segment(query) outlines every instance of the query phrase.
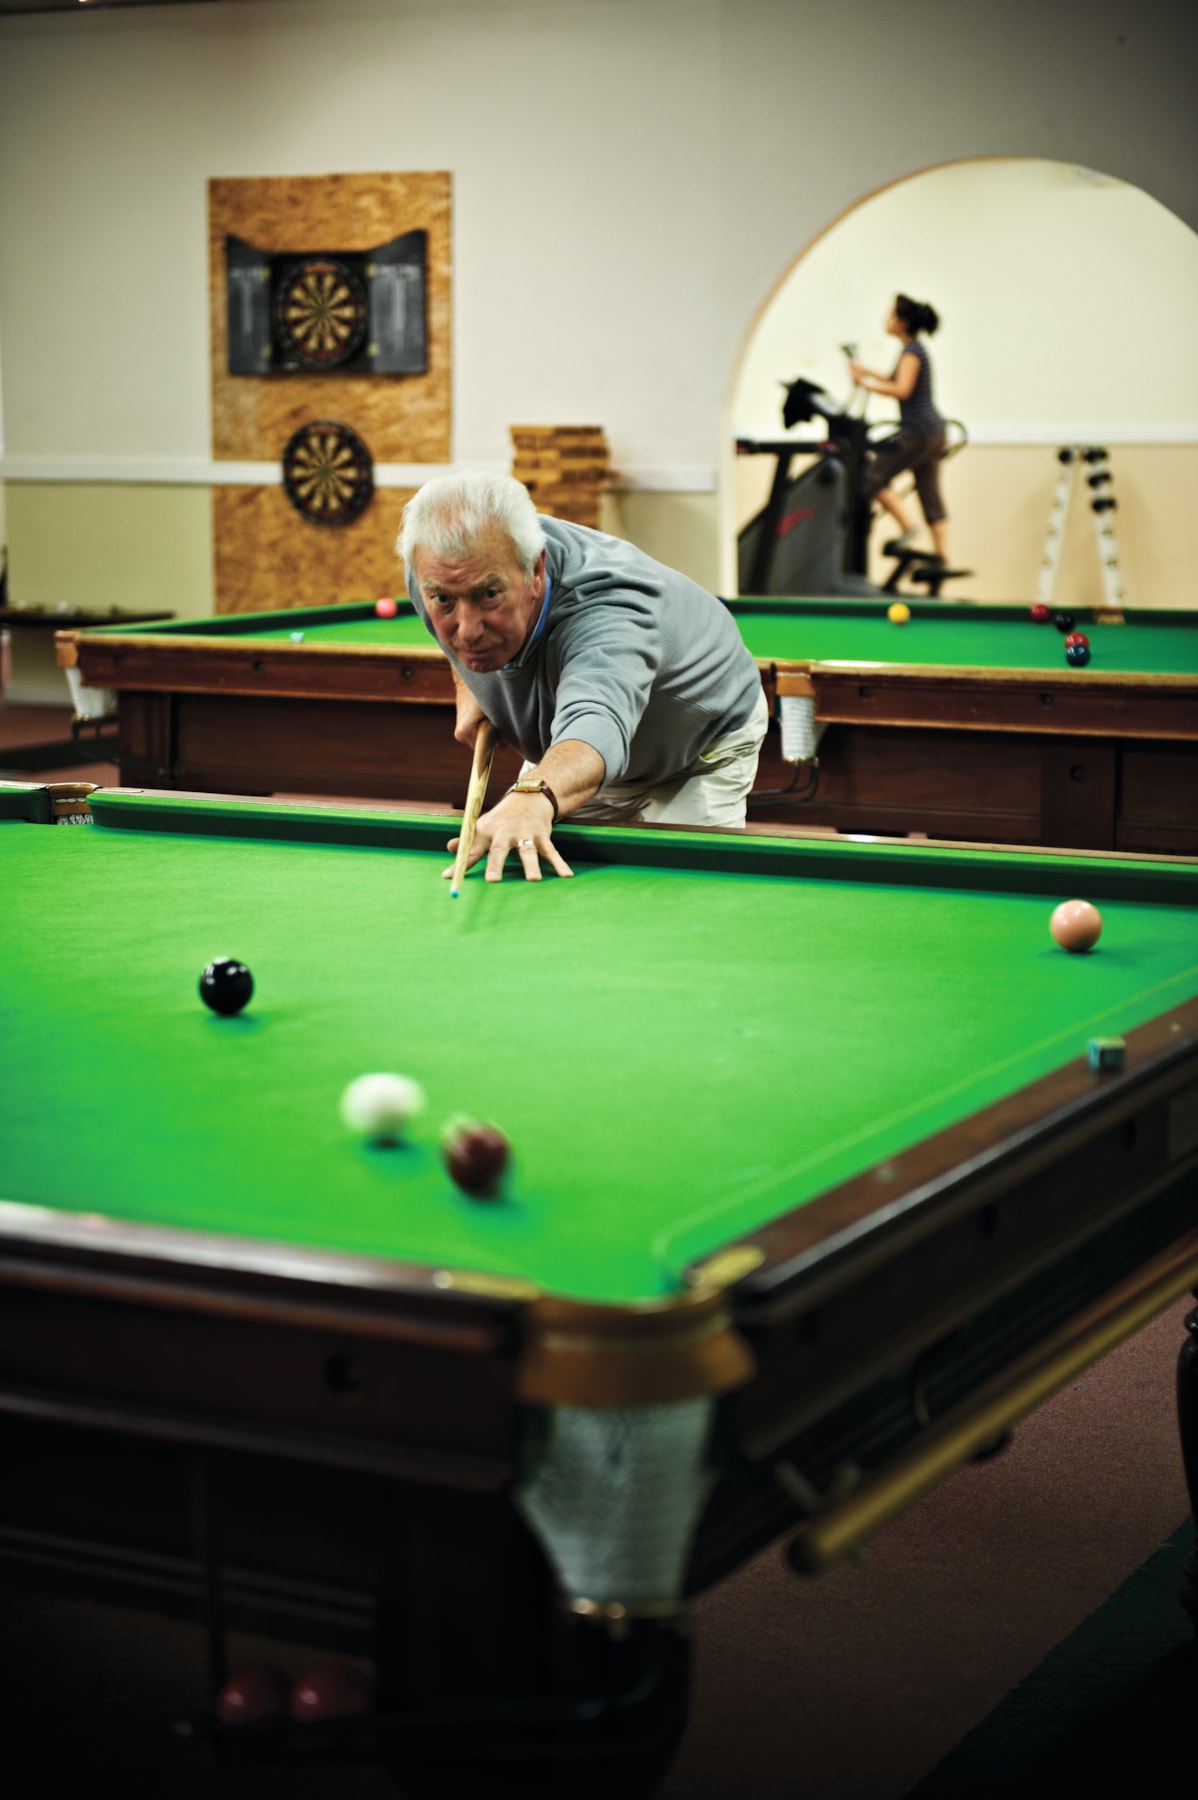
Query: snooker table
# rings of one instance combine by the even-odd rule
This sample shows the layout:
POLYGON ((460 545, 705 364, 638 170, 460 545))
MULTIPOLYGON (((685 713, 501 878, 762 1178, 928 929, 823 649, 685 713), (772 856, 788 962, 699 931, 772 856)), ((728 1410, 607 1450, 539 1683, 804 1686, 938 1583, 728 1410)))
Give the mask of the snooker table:
MULTIPOLYGON (((0 666, 0 700, 20 706, 61 705, 61 680, 53 678, 55 635, 60 630, 126 623, 143 624, 167 622, 175 615, 165 611, 147 613, 114 608, 103 614, 63 603, 54 607, 0 604, 0 643, 6 642, 10 667, 0 666)), ((75 719, 71 737, 5 745, 0 750, 0 767, 5 775, 21 778, 32 772, 96 762, 100 729, 97 723, 75 719)))
MULTIPOLYGON (((995 1450, 1021 1418, 1198 1281, 1198 867, 1147 860, 665 830, 560 829, 575 879, 446 888, 443 818, 140 790, 0 785, 0 1571, 6 1584, 95 1596, 205 1621, 216 1689, 231 1627, 374 1657, 378 1712, 336 1725, 206 1726, 218 1755, 294 1762, 335 1748, 379 1759, 417 1793, 469 1771, 473 1792, 593 1793, 653 1791, 686 1719, 688 1600, 787 1529, 795 1570, 825 1569, 963 1462, 995 1450), (438 1128, 454 1112, 500 1122, 516 1149, 510 1191, 491 1205, 466 1200, 441 1170, 438 1128), (368 1068, 397 1068, 422 1082, 430 1104, 398 1148, 352 1138, 337 1118, 344 1084, 368 1068), (245 958, 258 984, 246 1013, 220 1019, 198 1003, 198 971, 222 951, 245 958), (1102 907, 1105 933, 1092 954, 1066 955, 1047 935, 1051 907, 1080 892, 1102 907), (1122 1067, 1091 1067, 1091 1039, 1124 1040, 1122 1067)), ((1198 1355, 1184 1348, 1178 1396, 1191 1492, 1198 1488, 1198 1355)))
MULTIPOLYGON (((786 762, 776 724, 766 738, 751 817, 861 832, 1165 854, 1198 854, 1198 622, 1193 615, 1137 610, 1118 623, 1087 608, 1076 615, 1091 640, 1094 661, 1083 670, 1065 664, 1061 637, 1051 625, 1034 625, 1025 608, 914 601, 907 626, 890 624, 884 601, 755 599, 729 601, 772 703, 802 716, 808 762, 786 762)), ((452 739, 452 683, 448 666, 406 600, 394 621, 379 620, 370 603, 179 622, 148 632, 139 628, 61 633, 59 659, 88 685, 117 694, 120 776, 126 784, 208 791, 375 796, 461 805, 470 759, 452 739)), ((519 761, 501 751, 497 777, 513 780, 519 761)))

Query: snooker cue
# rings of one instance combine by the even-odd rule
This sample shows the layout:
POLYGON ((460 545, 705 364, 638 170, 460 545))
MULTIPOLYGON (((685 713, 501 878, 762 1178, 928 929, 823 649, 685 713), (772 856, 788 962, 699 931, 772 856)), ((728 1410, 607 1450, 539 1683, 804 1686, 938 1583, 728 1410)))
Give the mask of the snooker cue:
POLYGON ((490 720, 484 719, 480 724, 476 735, 472 768, 450 888, 450 898, 458 897, 472 847, 475 829, 485 796, 494 752, 494 728, 490 720))

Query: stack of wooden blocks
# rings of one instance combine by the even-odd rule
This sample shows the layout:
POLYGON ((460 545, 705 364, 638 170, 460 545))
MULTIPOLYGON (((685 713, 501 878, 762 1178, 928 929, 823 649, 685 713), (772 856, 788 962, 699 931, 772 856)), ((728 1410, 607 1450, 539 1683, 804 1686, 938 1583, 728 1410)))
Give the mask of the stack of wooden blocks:
POLYGON ((600 496, 610 483, 609 453, 604 431, 599 427, 554 427, 512 426, 511 433, 514 448, 513 475, 527 487, 539 512, 596 529, 600 526, 600 496))

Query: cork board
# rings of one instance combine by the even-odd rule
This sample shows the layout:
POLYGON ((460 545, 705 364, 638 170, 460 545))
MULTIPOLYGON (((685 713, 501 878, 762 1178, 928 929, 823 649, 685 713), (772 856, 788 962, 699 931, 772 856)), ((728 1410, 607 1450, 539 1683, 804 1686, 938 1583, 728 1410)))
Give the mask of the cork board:
POLYGON ((349 426, 363 438, 375 462, 447 462, 451 453, 451 175, 443 172, 212 179, 208 184, 209 276, 213 457, 217 460, 279 460, 292 432, 311 419, 332 418, 349 426), (297 374, 257 377, 228 374, 225 236, 233 234, 268 252, 365 251, 415 228, 428 232, 427 295, 428 368, 424 376, 297 374))
POLYGON ((377 489, 362 515, 345 527, 310 525, 295 512, 281 486, 223 486, 213 488, 216 608, 220 614, 321 605, 405 594, 405 573, 394 549, 403 508, 414 489, 377 489))

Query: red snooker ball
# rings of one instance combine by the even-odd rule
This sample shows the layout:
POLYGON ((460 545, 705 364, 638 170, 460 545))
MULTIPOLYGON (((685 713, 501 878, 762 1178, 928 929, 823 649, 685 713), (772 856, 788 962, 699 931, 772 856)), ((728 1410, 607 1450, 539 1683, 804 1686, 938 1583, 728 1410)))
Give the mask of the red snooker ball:
POLYGON ((1039 624, 1047 623, 1052 615, 1048 605, 1041 603, 1031 605, 1030 616, 1033 621, 1039 624))
POLYGON ((1080 953, 1089 951, 1098 940, 1102 930, 1102 919, 1098 909, 1090 903, 1080 900, 1072 900, 1060 904, 1053 912, 1050 922, 1051 935, 1059 946, 1071 952, 1080 953))
POLYGON ((247 1666, 233 1674, 219 1692, 215 1705, 216 1716, 220 1723, 227 1725, 251 1724, 265 1719, 286 1718, 289 1709, 290 1683, 283 1671, 270 1666, 247 1666))
POLYGON ((314 1665, 298 1679, 291 1694, 291 1715, 297 1722, 312 1722, 362 1715, 369 1711, 373 1696, 373 1687, 369 1677, 353 1667, 336 1664, 314 1665))
POLYGON ((492 1125, 468 1120, 457 1120, 448 1127, 443 1139, 443 1152, 449 1176, 468 1197, 478 1200, 494 1200, 501 1196, 511 1157, 510 1145, 504 1135, 492 1125))
POLYGON ((375 612, 378 617, 387 619, 396 617, 398 610, 398 602, 392 598, 382 598, 375 603, 375 612))
POLYGON ((1071 646, 1088 646, 1089 640, 1087 636, 1081 632, 1075 631, 1070 633, 1065 637, 1064 642, 1066 649, 1071 646))

